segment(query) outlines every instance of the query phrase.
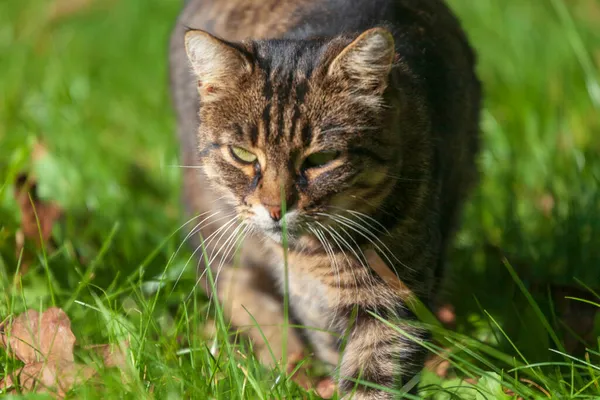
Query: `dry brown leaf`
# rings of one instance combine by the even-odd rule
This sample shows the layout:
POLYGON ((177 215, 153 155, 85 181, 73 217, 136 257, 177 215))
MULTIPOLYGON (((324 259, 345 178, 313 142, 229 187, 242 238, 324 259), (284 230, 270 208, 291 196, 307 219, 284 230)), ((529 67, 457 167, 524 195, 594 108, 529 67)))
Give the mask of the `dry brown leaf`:
POLYGON ((68 317, 60 308, 49 308, 40 316, 39 312, 31 309, 19 316, 8 326, 4 330, 0 337, 4 346, 8 348, 18 358, 26 364, 50 360, 62 360, 73 362, 73 348, 76 339, 71 330, 71 325, 68 317))
MULTIPOLYGON (((8 348, 9 353, 15 356, 26 364, 24 367, 8 375, 4 380, 0 381, 0 390, 12 392, 19 388, 24 392, 49 393, 57 399, 62 399, 75 385, 83 383, 95 375, 97 371, 89 366, 81 365, 74 362, 73 350, 76 339, 71 330, 71 323, 64 311, 58 308, 50 308, 41 314, 34 310, 30 310, 20 315, 11 322, 0 326, 0 345, 8 348)), ((89 350, 94 351, 103 360, 106 367, 117 367, 124 370, 126 363, 125 353, 121 350, 128 348, 128 342, 124 342, 118 345, 97 345, 87 346, 89 350)))
POLYGON ((15 388, 18 386, 22 392, 48 393, 52 394, 54 398, 62 398, 77 384, 83 383, 93 376, 97 372, 92 368, 66 361, 58 361, 54 362, 41 362, 28 364, 19 370, 9 375, 0 386, 3 389, 15 388))

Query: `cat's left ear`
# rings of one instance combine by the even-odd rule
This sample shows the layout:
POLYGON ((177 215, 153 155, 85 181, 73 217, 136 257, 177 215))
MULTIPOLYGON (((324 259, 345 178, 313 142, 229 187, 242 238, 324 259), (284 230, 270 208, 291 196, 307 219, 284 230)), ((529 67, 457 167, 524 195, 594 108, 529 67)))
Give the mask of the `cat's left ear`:
POLYGON ((198 30, 190 30, 185 35, 185 49, 193 71, 198 79, 199 89, 203 101, 217 97, 223 92, 235 90, 235 86, 241 76, 251 71, 251 65, 250 61, 246 55, 232 44, 218 38, 204 31, 198 30))
POLYGON ((381 28, 373 28, 364 32, 348 45, 341 52, 333 61, 329 67, 328 73, 331 75, 342 75, 352 80, 362 89, 383 92, 388 83, 389 75, 394 61, 395 53, 395 48, 393 36, 387 29, 381 28))

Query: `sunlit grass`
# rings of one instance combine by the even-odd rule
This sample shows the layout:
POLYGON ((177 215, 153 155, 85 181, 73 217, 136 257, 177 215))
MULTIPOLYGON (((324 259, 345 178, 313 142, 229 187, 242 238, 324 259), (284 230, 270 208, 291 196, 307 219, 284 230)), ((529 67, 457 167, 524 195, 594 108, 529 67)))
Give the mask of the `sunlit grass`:
MULTIPOLYGON (((230 332, 220 309, 195 288, 197 259, 184 244, 179 195, 180 173, 166 74, 167 37, 182 1, 176 0, 145 2, 139 0, 100 2, 82 12, 51 21, 44 1, 0 1, 0 320, 29 308, 62 307, 68 313, 79 344, 130 341, 130 370, 125 381, 119 371, 104 371, 100 389, 91 383, 75 390, 73 398, 117 398, 127 391, 131 398, 318 398, 295 385, 280 369, 268 370, 260 366, 243 337, 230 332), (22 262, 13 245, 20 217, 13 193, 15 178, 24 171, 37 177, 40 197, 58 201, 66 215, 53 231, 57 247, 38 252, 22 282, 12 279, 22 262), (34 163, 31 154, 37 141, 43 142, 50 155, 34 163), (216 323, 213 335, 205 332, 208 317, 216 323)), ((600 111, 598 66, 600 61, 600 8, 594 0, 565 1, 561 0, 451 0, 478 51, 480 75, 484 83, 486 98, 482 122, 484 149, 481 159, 483 179, 466 212, 456 249, 451 254, 450 292, 445 297, 456 307, 456 330, 450 331, 428 318, 436 342, 422 344, 451 365, 443 379, 428 370, 423 373, 420 396, 431 398, 600 398, 600 345, 597 340, 600 321, 596 318, 595 343, 588 343, 585 354, 568 354, 564 338, 579 334, 563 324, 551 287, 578 287, 590 296, 566 300, 598 306, 600 278, 596 248, 600 242, 600 111)), ((0 378, 19 365, 0 350, 0 378)))

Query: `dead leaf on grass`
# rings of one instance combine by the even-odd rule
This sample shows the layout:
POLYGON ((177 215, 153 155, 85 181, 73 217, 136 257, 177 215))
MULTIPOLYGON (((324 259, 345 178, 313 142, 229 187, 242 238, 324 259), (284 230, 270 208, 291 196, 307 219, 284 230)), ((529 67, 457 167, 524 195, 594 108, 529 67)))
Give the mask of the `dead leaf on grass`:
POLYGON ((49 393, 58 399, 63 398, 75 385, 83 383, 95 375, 96 371, 90 367, 65 361, 52 361, 48 362, 39 362, 25 365, 24 367, 9 375, 4 381, 0 382, 0 389, 7 391, 19 387, 22 392, 49 393))
POLYGON ((2 343, 9 351, 26 364, 51 360, 74 362, 73 349, 76 339, 72 332, 69 318, 60 308, 48 308, 41 316, 37 310, 30 310, 19 316, 7 327, 3 329, 4 333, 0 336, 2 343))
MULTIPOLYGON (((4 380, 0 380, 0 389, 7 392, 14 392, 19 388, 21 392, 49 393, 57 399, 62 399, 75 386, 89 380, 98 372, 95 368, 74 362, 73 350, 76 340, 75 336, 71 330, 71 324, 69 318, 63 310, 53 307, 40 314, 37 310, 30 310, 20 315, 11 322, 0 325, 0 346, 6 347, 9 353, 25 363, 24 367, 7 375, 4 380)), ((123 350, 128 347, 128 342, 117 345, 89 345, 87 349, 93 351, 103 360, 106 367, 118 367, 123 371, 126 366, 126 359, 123 350)))

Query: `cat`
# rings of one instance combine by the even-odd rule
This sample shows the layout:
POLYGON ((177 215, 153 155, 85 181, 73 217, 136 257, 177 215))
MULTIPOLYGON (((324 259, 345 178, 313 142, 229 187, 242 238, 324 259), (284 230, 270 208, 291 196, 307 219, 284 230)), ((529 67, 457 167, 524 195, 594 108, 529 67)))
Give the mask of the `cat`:
MULTIPOLYGON (((181 14, 172 33, 170 47, 171 92, 176 113, 183 175, 183 202, 188 217, 195 217, 194 246, 206 252, 200 272, 204 288, 211 292, 207 271, 211 271, 219 301, 234 326, 246 328, 263 362, 272 362, 262 335, 272 344, 286 334, 289 355, 309 346, 317 358, 336 367, 341 395, 361 399, 388 399, 394 396, 382 388, 399 389, 418 374, 423 366, 425 352, 420 342, 430 335, 409 322, 416 318, 405 303, 412 294, 433 307, 442 280, 445 254, 458 224, 463 204, 478 178, 479 125, 481 86, 475 71, 476 57, 457 19, 441 0, 189 0, 181 14), (306 329, 298 330, 284 326, 283 291, 288 293, 291 318, 306 329), (373 271, 382 264, 398 277, 400 290, 373 271)), ((272 346, 275 358, 283 357, 282 349, 272 346)))

